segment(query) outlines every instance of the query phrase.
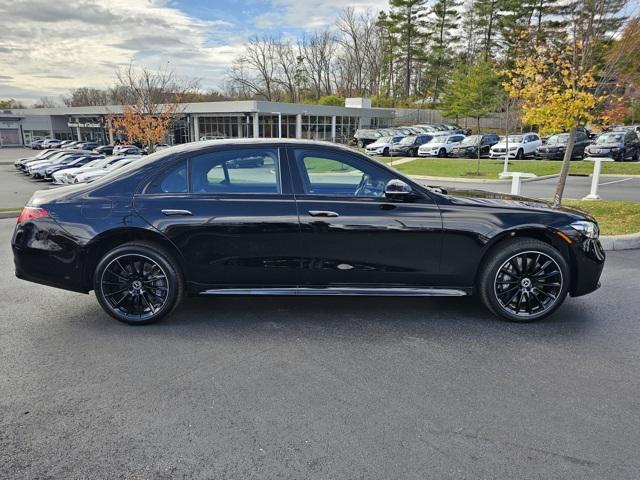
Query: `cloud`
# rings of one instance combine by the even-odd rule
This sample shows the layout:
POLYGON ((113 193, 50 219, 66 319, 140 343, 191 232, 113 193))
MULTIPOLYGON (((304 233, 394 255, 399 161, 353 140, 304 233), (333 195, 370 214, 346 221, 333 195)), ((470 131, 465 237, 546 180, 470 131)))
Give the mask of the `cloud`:
POLYGON ((105 88, 113 84, 115 69, 133 62, 153 69, 169 64, 182 77, 201 78, 203 87, 210 88, 221 85, 224 68, 231 64, 232 58, 241 48, 241 44, 231 45, 228 40, 235 37, 231 23, 221 20, 202 20, 185 14, 164 0, 52 0, 14 0, 0 3, 0 15, 3 27, 0 31, 0 63, 3 77, 0 86, 0 99, 9 96, 29 102, 43 95, 55 96, 67 93, 69 89, 84 86, 105 88), (202 78, 202 72, 209 72, 207 78, 202 78))

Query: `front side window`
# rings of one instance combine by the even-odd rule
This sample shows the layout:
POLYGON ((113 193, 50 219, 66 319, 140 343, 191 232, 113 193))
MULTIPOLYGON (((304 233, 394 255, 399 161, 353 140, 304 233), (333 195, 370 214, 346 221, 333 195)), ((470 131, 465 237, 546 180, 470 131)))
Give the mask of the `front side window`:
POLYGON ((393 178, 390 173, 373 165, 361 159, 337 152, 295 149, 293 154, 302 177, 304 193, 308 195, 355 197, 383 197, 386 183, 393 178))
POLYGON ((279 159, 277 149, 239 149, 235 150, 214 152, 197 155, 191 158, 191 193, 236 194, 276 194, 281 193, 279 177, 279 159))

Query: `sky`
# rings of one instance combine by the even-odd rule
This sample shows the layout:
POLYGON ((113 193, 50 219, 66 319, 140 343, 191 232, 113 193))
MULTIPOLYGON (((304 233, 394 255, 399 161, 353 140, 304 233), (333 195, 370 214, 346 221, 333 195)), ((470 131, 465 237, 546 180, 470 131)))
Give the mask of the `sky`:
POLYGON ((84 86, 106 88, 113 84, 115 69, 130 63, 151 68, 158 68, 167 65, 180 76, 198 80, 204 90, 222 87, 225 74, 234 57, 241 53, 244 42, 254 34, 274 34, 286 37, 321 29, 332 24, 342 8, 350 6, 359 10, 387 8, 388 0, 0 0, 0 99, 14 98, 29 105, 44 95, 60 102, 60 95, 67 94, 70 89, 84 86))

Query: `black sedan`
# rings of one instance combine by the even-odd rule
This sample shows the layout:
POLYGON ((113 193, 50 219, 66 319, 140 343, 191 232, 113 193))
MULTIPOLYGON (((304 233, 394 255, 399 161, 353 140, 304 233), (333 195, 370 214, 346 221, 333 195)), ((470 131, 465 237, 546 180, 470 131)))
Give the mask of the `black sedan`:
MULTIPOLYGON (((563 160, 567 146, 569 137, 569 133, 561 133, 549 137, 544 145, 537 148, 535 156, 537 159, 556 160, 563 160)), ((572 159, 582 159, 585 155, 585 149, 591 142, 583 131, 577 131, 572 152, 572 159)))
POLYGON ((597 290, 605 256, 598 239, 599 227, 590 215, 568 208, 552 208, 542 201, 477 191, 450 191, 425 187, 363 154, 329 143, 288 140, 231 140, 195 143, 169 148, 126 166, 93 183, 36 192, 19 217, 12 240, 17 277, 86 294, 93 289, 101 306, 116 319, 133 324, 154 322, 172 311, 184 295, 295 295, 460 296, 477 294, 493 313, 511 321, 533 321, 555 312, 567 295, 578 296, 597 290), (242 169, 228 168, 240 160, 262 157, 262 167, 242 169))
POLYGON ((635 131, 631 130, 606 132, 597 137, 593 144, 589 146, 585 149, 585 156, 590 157, 608 157, 618 161, 627 161, 625 160, 637 161, 640 157, 640 142, 635 131))
POLYGON ((460 158, 477 158, 479 153, 481 157, 489 156, 490 148, 500 142, 500 137, 496 134, 486 134, 484 135, 471 135, 464 138, 458 146, 452 148, 450 156, 460 158))

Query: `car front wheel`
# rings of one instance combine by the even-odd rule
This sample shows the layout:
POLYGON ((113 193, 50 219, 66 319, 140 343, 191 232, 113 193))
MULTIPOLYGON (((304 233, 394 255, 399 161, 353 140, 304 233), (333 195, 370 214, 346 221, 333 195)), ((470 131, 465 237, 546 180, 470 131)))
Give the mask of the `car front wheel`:
POLYGON ((171 312, 181 300, 184 288, 178 265, 173 256, 155 244, 136 242, 125 244, 110 251, 101 259, 96 268, 94 276, 94 289, 98 302, 107 313, 118 320, 130 324, 146 324, 156 322, 171 312))
POLYGON ((534 239, 517 238, 500 244, 499 248, 492 251, 481 272, 478 284, 479 293, 485 306, 495 314, 505 319, 516 322, 529 322, 541 319, 551 314, 563 303, 568 291, 570 280, 570 272, 568 264, 560 252, 548 244, 534 239))

